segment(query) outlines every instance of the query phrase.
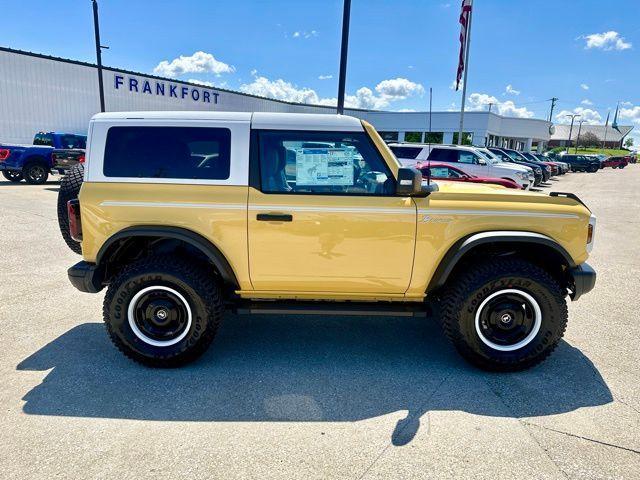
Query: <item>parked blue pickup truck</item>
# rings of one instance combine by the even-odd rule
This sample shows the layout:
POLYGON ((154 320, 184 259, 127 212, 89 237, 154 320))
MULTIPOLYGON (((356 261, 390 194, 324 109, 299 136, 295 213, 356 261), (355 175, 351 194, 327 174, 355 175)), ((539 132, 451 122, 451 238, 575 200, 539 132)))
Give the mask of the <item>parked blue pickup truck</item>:
POLYGON ((39 132, 34 136, 33 146, 0 144, 0 170, 6 179, 12 182, 19 182, 23 179, 30 184, 44 184, 51 172, 55 171, 62 173, 79 161, 84 161, 84 150, 86 146, 86 136, 82 135, 51 132, 39 132))

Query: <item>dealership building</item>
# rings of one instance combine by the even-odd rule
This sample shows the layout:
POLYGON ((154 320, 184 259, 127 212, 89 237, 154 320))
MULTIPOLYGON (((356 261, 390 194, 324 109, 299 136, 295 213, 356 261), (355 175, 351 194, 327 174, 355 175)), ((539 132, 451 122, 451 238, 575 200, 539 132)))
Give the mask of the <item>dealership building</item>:
MULTIPOLYGON (((97 66, 93 64, 0 47, 0 143, 30 143, 37 131, 55 131, 69 133, 86 133, 89 120, 100 108, 97 66)), ((295 103, 261 97, 230 90, 108 67, 102 67, 106 111, 198 110, 323 113, 334 113, 336 108, 295 103)), ((353 109, 346 109, 344 113, 369 121, 387 140, 441 143, 452 143, 457 140, 459 112, 433 112, 430 119, 427 112, 395 112, 353 109)), ((504 117, 492 112, 474 112, 465 113, 464 132, 475 145, 498 145, 521 149, 542 148, 550 139, 551 123, 545 120, 504 117)))

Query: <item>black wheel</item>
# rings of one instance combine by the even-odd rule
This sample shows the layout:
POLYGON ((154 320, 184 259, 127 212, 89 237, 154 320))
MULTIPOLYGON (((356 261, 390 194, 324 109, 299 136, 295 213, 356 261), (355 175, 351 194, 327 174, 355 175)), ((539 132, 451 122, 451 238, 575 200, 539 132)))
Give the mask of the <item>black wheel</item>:
POLYGON ((71 168, 66 175, 62 178, 58 194, 57 207, 58 222, 61 234, 65 242, 73 252, 81 254, 81 244, 73 239, 70 234, 69 227, 69 221, 67 207, 67 202, 78 197, 79 192, 83 181, 84 167, 81 163, 71 168))
POLYGON ((220 292, 212 270, 206 270, 194 262, 166 256, 151 256, 130 265, 121 271, 109 286, 104 301, 103 311, 104 319, 111 340, 127 357, 145 365, 155 367, 176 367, 187 363, 197 358, 207 349, 214 337, 219 325, 223 310, 220 292))
POLYGON ((25 181, 30 184, 35 185, 39 185, 43 184, 47 181, 49 173, 49 169, 42 163, 37 161, 29 163, 23 167, 23 173, 25 181))
POLYGON ((450 338, 457 349, 469 362, 483 369, 497 371, 514 371, 526 369, 541 362, 554 350, 564 333, 567 321, 567 308, 564 293, 557 281, 544 270, 529 262, 517 259, 506 259, 473 265, 455 278, 445 290, 441 301, 442 315, 441 321, 446 335, 450 338))
POLYGON ((598 167, 594 165, 589 167, 588 170, 589 173, 596 173, 599 169, 598 167))
POLYGON ((23 178, 23 174, 19 171, 13 170, 3 170, 2 173, 5 178, 11 182, 16 183, 20 182, 23 178))

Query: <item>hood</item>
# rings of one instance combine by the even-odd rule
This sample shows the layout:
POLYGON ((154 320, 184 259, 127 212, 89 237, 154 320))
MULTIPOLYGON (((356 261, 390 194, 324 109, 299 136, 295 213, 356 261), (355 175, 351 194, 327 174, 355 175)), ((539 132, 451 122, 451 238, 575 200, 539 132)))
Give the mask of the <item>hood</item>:
POLYGON ((590 212, 582 203, 572 198, 561 196, 551 196, 546 193, 512 189, 497 185, 477 183, 451 182, 437 180, 439 181, 433 182, 438 184, 438 191, 429 195, 433 200, 440 199, 444 200, 480 202, 495 202, 496 207, 509 208, 508 205, 520 203, 528 207, 537 204, 541 207, 546 206, 555 210, 560 211, 567 209, 579 214, 589 216, 590 212))
POLYGON ((493 165, 494 166, 520 172, 527 172, 529 171, 529 167, 523 165, 519 165, 506 162, 499 162, 493 165))

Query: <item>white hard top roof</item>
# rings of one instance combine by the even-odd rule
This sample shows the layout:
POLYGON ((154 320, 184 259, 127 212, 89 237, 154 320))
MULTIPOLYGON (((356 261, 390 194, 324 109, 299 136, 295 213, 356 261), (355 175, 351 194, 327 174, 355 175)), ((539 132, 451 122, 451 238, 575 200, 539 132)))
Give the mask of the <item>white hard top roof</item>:
POLYGON ((96 114, 92 119, 97 120, 151 119, 156 120, 195 120, 204 121, 208 120, 225 121, 251 121, 253 128, 265 129, 308 130, 326 130, 359 131, 363 130, 361 121, 355 117, 333 114, 280 113, 266 112, 231 112, 209 111, 136 111, 134 112, 109 112, 96 114))

